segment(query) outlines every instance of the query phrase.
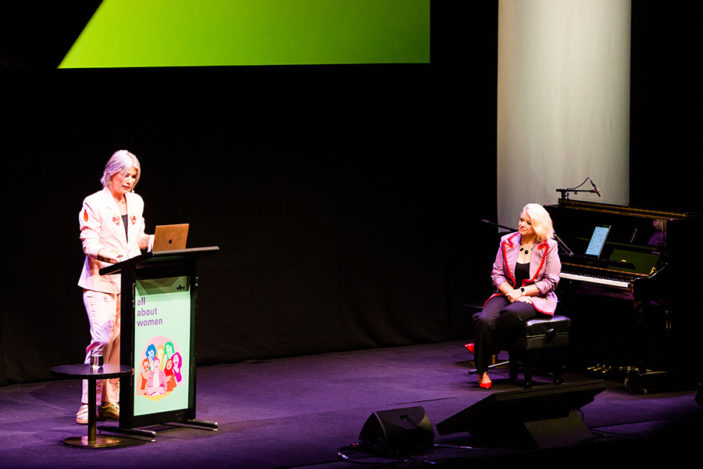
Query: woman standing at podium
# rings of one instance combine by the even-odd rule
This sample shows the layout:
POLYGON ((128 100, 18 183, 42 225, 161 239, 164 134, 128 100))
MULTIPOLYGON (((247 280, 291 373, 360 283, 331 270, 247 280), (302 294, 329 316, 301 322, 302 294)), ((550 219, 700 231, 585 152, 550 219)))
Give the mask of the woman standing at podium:
MULTIPOLYGON (((126 150, 119 150, 114 153, 106 164, 101 181, 103 189, 85 198, 79 216, 80 234, 85 260, 78 284, 83 290, 83 298, 90 325, 91 342, 86 349, 85 363, 90 363, 91 355, 102 355, 106 364, 120 364, 120 298, 121 288, 119 275, 99 275, 99 269, 139 255, 142 250, 150 250, 153 244, 153 235, 145 235, 145 222, 143 216, 144 203, 141 197, 133 192, 141 174, 140 163, 135 155, 126 150)), ((97 399, 100 419, 119 419, 119 379, 97 381, 97 399)), ((76 416, 76 423, 88 424, 88 413, 97 411, 88 408, 87 381, 83 381, 81 405, 76 416)))
POLYGON ((483 388, 490 388, 492 383, 488 374, 489 356, 515 341, 527 321, 540 316, 546 318, 554 314, 557 304, 555 290, 560 278, 561 265, 551 217, 547 211, 539 204, 530 203, 524 207, 519 219, 518 231, 502 236, 491 274, 492 283, 497 290, 485 303, 482 310, 474 315, 474 333, 475 343, 467 344, 466 348, 474 354, 479 386, 483 388))

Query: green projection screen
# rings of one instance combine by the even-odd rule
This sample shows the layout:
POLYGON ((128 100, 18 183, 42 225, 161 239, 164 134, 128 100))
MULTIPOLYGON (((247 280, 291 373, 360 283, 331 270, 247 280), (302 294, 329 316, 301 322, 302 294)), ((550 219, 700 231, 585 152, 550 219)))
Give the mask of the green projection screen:
POLYGON ((364 64, 379 63, 430 63, 430 0, 104 0, 60 64, 59 68, 178 67, 252 65, 364 64))

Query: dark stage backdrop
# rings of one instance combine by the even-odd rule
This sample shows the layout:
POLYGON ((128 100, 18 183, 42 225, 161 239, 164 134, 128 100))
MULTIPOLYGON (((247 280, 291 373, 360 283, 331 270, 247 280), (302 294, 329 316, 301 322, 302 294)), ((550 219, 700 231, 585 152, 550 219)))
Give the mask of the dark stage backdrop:
POLYGON ((467 305, 482 301, 491 289, 488 274, 495 251, 495 231, 478 220, 495 216, 495 95, 497 6, 494 2, 466 18, 434 12, 447 26, 433 31, 433 63, 421 65, 57 71, 31 67, 9 70, 4 75, 9 104, 4 108, 12 123, 3 130, 5 245, 0 351, 0 384, 48 379, 51 365, 81 361, 89 339, 88 326, 77 281, 83 261, 77 219, 83 197, 99 189, 99 177, 112 151, 125 147, 140 157, 143 173, 137 191, 145 200, 148 232, 157 224, 190 222, 189 247, 219 245, 222 252, 200 262, 199 316, 196 327, 198 361, 202 364, 444 340, 469 334, 467 305))
POLYGON ((703 199, 700 188, 703 171, 703 70, 699 58, 703 42, 703 34, 700 25, 703 20, 703 4, 696 0, 679 0, 672 2, 661 0, 633 0, 632 5, 631 115, 631 205, 638 206, 703 212, 703 199))

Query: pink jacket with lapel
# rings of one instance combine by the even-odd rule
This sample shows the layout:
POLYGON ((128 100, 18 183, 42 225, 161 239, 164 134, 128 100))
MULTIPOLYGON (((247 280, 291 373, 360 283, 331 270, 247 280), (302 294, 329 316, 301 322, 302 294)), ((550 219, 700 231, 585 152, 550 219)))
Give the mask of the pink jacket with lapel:
POLYGON ((80 234, 83 250, 86 255, 84 264, 78 284, 81 288, 108 293, 120 293, 120 274, 103 276, 99 275, 99 269, 112 264, 97 260, 98 252, 103 248, 115 254, 122 255, 123 261, 141 254, 140 245, 148 244, 150 249, 153 242, 153 236, 145 235, 145 222, 143 216, 144 203, 141 197, 134 193, 126 193, 128 220, 128 236, 127 238, 119 206, 107 188, 85 198, 79 216, 80 234))
MULTIPOLYGON (((531 297, 535 308, 542 313, 553 315, 556 309, 558 301, 555 291, 559 281, 561 268, 557 242, 551 239, 545 241, 534 247, 530 262, 529 273, 531 277, 520 285, 515 285, 515 270, 520 246, 521 236, 518 232, 505 235, 501 238, 500 247, 496 256, 491 275, 493 285, 497 288, 502 283, 506 281, 516 288, 534 283, 539 288, 539 296, 531 297)), ((494 294, 491 298, 498 295, 494 294)))

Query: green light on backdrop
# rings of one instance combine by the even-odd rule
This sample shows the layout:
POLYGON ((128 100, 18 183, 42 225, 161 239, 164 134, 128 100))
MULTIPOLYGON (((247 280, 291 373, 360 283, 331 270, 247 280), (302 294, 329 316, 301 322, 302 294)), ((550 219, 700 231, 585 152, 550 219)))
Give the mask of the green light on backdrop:
POLYGON ((430 0, 104 0, 58 68, 268 65, 393 63, 430 63, 430 0))

